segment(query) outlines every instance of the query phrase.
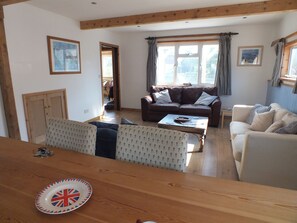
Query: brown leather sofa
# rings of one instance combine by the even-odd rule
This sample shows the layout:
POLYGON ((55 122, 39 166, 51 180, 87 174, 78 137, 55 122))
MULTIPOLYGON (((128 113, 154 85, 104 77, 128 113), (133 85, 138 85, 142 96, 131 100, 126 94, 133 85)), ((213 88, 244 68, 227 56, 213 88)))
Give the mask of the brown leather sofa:
POLYGON ((203 91, 210 95, 217 95, 217 88, 215 87, 206 88, 202 87, 175 87, 161 86, 163 87, 152 86, 150 90, 150 95, 141 98, 142 118, 143 121, 159 121, 168 114, 179 114, 184 115, 203 116, 209 118, 209 126, 217 127, 219 125, 221 105, 221 102, 219 97, 211 104, 209 106, 201 105, 193 105, 201 95, 203 91), (156 104, 152 97, 152 93, 161 91, 167 89, 168 89, 169 93, 172 103, 164 104, 156 104))

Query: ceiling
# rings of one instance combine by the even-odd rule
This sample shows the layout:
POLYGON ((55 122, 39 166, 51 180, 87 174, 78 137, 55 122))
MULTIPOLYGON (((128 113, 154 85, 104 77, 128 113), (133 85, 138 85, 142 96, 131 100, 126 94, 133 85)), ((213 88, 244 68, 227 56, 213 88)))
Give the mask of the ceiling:
MULTIPOLYGON (((209 7, 216 6, 229 5, 243 3, 260 2, 264 0, 30 0, 28 3, 35 6, 73 19, 79 21, 98 19, 124 16, 148 13, 187 9, 209 7)), ((115 28, 108 28, 115 31, 154 31, 178 29, 201 28, 234 25, 260 23, 272 22, 281 19, 285 13, 270 13, 268 14, 245 16, 248 18, 238 17, 230 17, 211 19, 199 19, 186 21, 170 22, 137 26, 131 26, 115 28)))

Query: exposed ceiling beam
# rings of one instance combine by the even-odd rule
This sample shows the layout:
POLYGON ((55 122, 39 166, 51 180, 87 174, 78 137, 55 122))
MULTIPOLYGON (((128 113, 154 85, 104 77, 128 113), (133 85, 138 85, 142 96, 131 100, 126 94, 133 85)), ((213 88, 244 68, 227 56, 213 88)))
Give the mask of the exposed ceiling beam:
POLYGON ((183 10, 151 13, 111 18, 93 20, 83 21, 80 22, 81 29, 93 29, 115 27, 134 25, 148 24, 164 22, 183 21, 181 20, 200 19, 213 18, 235 16, 243 16, 255 14, 259 14, 272 12, 289 11, 297 10, 297 0, 270 0, 272 1, 254 2, 256 3, 237 4, 231 5, 201 8, 183 10))
POLYGON ((5 6, 3 5, 8 5, 22 2, 29 1, 27 0, 0 0, 0 5, 5 6))

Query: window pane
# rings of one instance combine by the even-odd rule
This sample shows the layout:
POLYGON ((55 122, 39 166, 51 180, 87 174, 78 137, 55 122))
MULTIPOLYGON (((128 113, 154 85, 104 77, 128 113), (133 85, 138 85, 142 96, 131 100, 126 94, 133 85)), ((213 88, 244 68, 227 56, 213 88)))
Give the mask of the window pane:
POLYGON ((184 46, 180 46, 179 49, 179 54, 184 54, 189 55, 198 54, 198 45, 182 45, 184 46))
POLYGON ((212 45, 203 45, 202 54, 201 68, 202 70, 201 83, 205 83, 214 84, 216 72, 218 56, 218 44, 214 44, 212 45))
POLYGON ((180 57, 178 58, 177 77, 176 84, 181 84, 185 83, 198 84, 198 67, 199 61, 198 57, 180 57))
POLYGON ((290 59, 289 70, 289 76, 291 76, 296 77, 297 75, 297 47, 295 47, 291 49, 290 59))
POLYGON ((109 52, 104 52, 103 50, 102 55, 102 76, 105 77, 113 77, 112 57, 112 53, 111 51, 109 52))
POLYGON ((157 73, 157 84, 160 85, 173 84, 174 82, 174 63, 175 51, 175 47, 173 46, 159 46, 158 49, 158 54, 157 73))

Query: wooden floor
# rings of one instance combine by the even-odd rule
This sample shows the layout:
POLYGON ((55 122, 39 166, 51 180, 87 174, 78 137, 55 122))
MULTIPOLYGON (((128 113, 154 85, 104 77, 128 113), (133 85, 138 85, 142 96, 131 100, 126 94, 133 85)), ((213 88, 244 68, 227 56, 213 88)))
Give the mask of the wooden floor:
MULTIPOLYGON (((188 153, 187 169, 186 172, 201 175, 221 178, 233 180, 238 180, 238 176, 237 174, 231 147, 229 128, 230 118, 225 117, 224 129, 209 127, 208 129, 207 136, 205 142, 203 153, 188 153)), ((142 121, 141 116, 141 112, 134 110, 124 110, 120 111, 105 111, 104 115, 101 121, 113 123, 120 123, 121 117, 126 118, 140 125, 151 126, 157 126, 157 123, 151 122, 146 122, 142 121)), ((197 141, 197 137, 191 134, 188 146, 189 151, 194 146, 193 142, 197 141)))

